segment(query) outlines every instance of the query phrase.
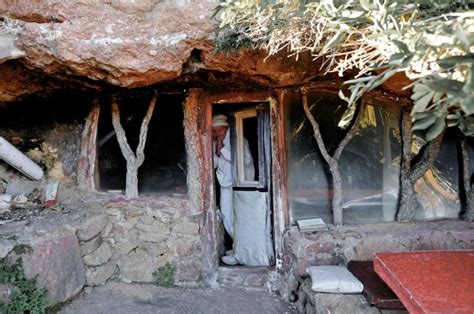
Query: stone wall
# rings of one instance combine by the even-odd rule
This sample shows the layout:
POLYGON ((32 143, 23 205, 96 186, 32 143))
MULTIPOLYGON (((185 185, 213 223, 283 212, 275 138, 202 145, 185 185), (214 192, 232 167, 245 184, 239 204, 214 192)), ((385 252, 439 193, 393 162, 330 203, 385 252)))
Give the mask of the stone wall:
POLYGON ((328 231, 322 231, 310 233, 302 233, 292 228, 285 236, 286 253, 291 259, 291 266, 297 276, 306 276, 306 267, 316 265, 324 265, 339 264, 344 265, 351 260, 370 260, 375 252, 427 250, 447 250, 470 249, 474 248, 474 224, 462 221, 446 220, 439 221, 408 223, 387 223, 359 225, 348 225, 338 228, 333 228, 328 231))
POLYGON ((84 286, 99 286, 110 280, 117 280, 129 283, 134 282, 156 282, 155 272, 168 262, 175 270, 175 285, 192 286, 201 283, 202 263, 200 229, 200 216, 189 216, 187 195, 182 194, 142 197, 138 200, 127 201, 120 197, 105 194, 88 193, 75 189, 62 189, 60 205, 51 209, 45 209, 37 215, 31 215, 6 223, 0 220, 0 259, 5 257, 12 261, 21 256, 27 277, 38 276, 39 285, 48 289, 50 299, 54 304, 66 301, 81 291, 84 286))
POLYGON ((176 269, 175 276, 176 284, 192 284, 200 281, 202 260, 200 247, 199 222, 188 217, 188 202, 185 196, 162 196, 131 201, 127 201, 119 199, 105 202, 105 213, 92 215, 85 220, 76 233, 79 240, 84 263, 87 267, 86 278, 86 285, 92 286, 104 284, 108 279, 112 278, 128 282, 153 282, 157 280, 152 274, 169 262, 176 269))

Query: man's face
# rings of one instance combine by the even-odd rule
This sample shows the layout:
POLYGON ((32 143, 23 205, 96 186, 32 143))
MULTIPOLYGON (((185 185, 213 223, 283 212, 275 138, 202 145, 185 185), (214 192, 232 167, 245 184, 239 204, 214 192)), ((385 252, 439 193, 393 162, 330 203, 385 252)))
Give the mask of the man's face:
POLYGON ((226 126, 218 126, 212 128, 212 134, 213 138, 215 138, 222 141, 224 138, 226 134, 228 127, 226 126))

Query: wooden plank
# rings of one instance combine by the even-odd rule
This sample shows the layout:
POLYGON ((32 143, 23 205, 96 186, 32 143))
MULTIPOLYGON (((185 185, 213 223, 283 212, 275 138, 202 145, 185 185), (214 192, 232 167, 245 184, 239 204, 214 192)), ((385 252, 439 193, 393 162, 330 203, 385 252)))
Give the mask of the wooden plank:
POLYGON ((350 261, 347 266, 348 270, 357 278, 361 281, 364 286, 363 294, 370 303, 380 309, 405 309, 399 298, 395 294, 375 272, 373 262, 371 261, 350 261))

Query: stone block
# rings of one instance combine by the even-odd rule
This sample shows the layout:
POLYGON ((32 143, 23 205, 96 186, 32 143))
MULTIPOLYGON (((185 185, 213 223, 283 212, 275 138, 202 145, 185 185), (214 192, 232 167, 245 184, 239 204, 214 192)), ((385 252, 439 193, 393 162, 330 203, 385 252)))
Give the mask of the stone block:
POLYGON ((81 256, 89 255, 99 248, 103 241, 102 242, 102 238, 101 233, 94 238, 88 241, 82 242, 80 244, 81 256))
POLYGON ((126 240, 128 241, 137 240, 138 238, 139 231, 131 226, 127 226, 122 224, 114 223, 113 225, 112 232, 110 236, 112 236, 118 241, 126 240))
POLYGON ((118 266, 120 271, 120 275, 119 277, 123 280, 129 280, 133 282, 154 282, 153 272, 157 271, 159 267, 163 266, 169 261, 170 257, 165 254, 160 257, 152 257, 148 255, 143 252, 136 253, 135 251, 130 254, 122 257, 118 262, 118 266))
POLYGON ((308 245, 305 250, 305 256, 308 257, 313 257, 317 254, 319 253, 323 253, 332 254, 335 250, 335 242, 331 242, 327 241, 329 242, 325 242, 313 243, 308 245))
POLYGON ((93 238, 99 234, 105 227, 108 221, 107 216, 104 214, 96 216, 90 217, 83 223, 81 227, 79 227, 76 234, 80 241, 87 241, 93 238))
POLYGON ((374 307, 370 307, 365 299, 362 294, 342 294, 320 293, 314 293, 314 298, 315 314, 325 314, 329 313, 338 314, 344 314, 348 313, 359 314, 376 314, 380 313, 378 309, 374 307))
POLYGON ((103 242, 97 250, 96 250, 91 254, 87 255, 83 257, 84 263, 88 266, 99 266, 104 264, 109 261, 109 260, 112 255, 112 251, 109 244, 107 242, 103 242))
POLYGON ((109 220, 105 227, 102 231, 101 234, 102 238, 105 238, 109 236, 112 232, 113 227, 113 223, 110 221, 109 220))
POLYGON ((138 242, 136 240, 132 240, 130 241, 126 241, 122 242, 122 241, 116 243, 115 248, 120 254, 125 255, 129 254, 130 252, 138 246, 138 242))
POLYGON ((145 232, 144 233, 140 233, 139 237, 139 241, 152 242, 159 243, 164 241, 170 236, 167 234, 161 233, 157 233, 145 232))
POLYGON ((170 229, 168 225, 159 222, 155 222, 152 224, 147 224, 140 222, 135 225, 136 226, 134 227, 143 232, 150 233, 169 233, 170 229))
POLYGON ((176 273, 175 278, 176 282, 197 282, 200 280, 202 272, 202 264, 199 259, 195 260, 191 259, 178 263, 176 269, 176 273))
POLYGON ((24 270, 28 279, 38 275, 37 283, 38 287, 45 287, 48 291, 48 296, 53 305, 59 303, 63 302, 71 298, 81 291, 85 282, 85 268, 81 257, 79 243, 75 235, 71 234, 57 234, 53 231, 49 233, 41 235, 37 234, 22 246, 22 250, 14 250, 8 255, 8 259, 13 261, 21 257, 24 270))
POLYGON ((186 220, 184 220, 180 222, 175 222, 175 223, 172 228, 172 233, 180 234, 197 235, 199 231, 199 224, 197 223, 190 222, 186 220))
POLYGON ((5 258, 8 254, 14 248, 15 244, 11 241, 0 241, 0 259, 5 258))
POLYGON ((152 257, 159 257, 166 253, 167 253, 171 254, 166 243, 163 241, 164 242, 157 243, 149 242, 145 242, 139 243, 136 252, 139 253, 143 251, 146 254, 152 257))
POLYGON ((199 251, 200 247, 200 239, 197 239, 193 237, 187 236, 188 237, 184 236, 177 238, 178 237, 173 237, 169 239, 168 239, 167 243, 169 247, 173 252, 176 256, 188 256, 192 254, 196 251, 199 251))
POLYGON ((91 286, 103 285, 110 278, 114 275, 117 266, 117 262, 115 261, 111 261, 99 267, 89 267, 86 272, 86 285, 91 286))

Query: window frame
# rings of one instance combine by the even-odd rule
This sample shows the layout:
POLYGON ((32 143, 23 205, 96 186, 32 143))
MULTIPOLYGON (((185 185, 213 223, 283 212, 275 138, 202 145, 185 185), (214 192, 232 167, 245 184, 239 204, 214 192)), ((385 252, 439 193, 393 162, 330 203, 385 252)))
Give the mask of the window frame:
POLYGON ((268 162, 265 139, 267 127, 267 122, 265 118, 265 111, 264 106, 257 106, 256 107, 239 111, 232 114, 231 135, 232 165, 233 177, 233 187, 239 189, 249 189, 268 190, 268 172, 267 168, 268 162), (254 159, 254 165, 257 164, 258 170, 258 178, 252 181, 245 180, 244 175, 244 138, 243 121, 248 118, 257 118, 257 136, 258 148, 257 163, 254 159))

